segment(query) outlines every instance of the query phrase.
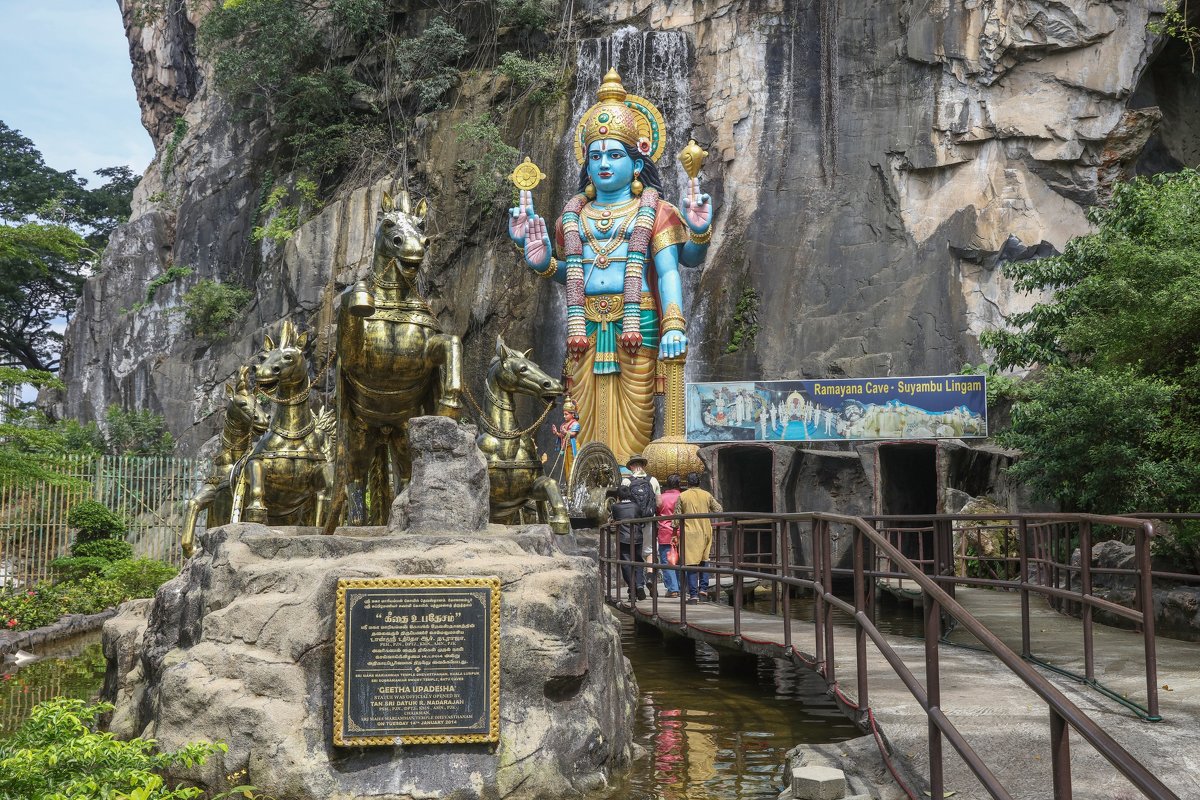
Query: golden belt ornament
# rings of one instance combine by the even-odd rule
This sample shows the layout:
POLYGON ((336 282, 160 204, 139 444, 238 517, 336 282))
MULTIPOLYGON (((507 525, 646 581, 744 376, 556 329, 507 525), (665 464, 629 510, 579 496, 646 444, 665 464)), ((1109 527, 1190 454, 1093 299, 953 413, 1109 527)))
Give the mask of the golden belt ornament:
MULTIPOLYGON (((584 299, 584 305, 585 319, 599 323, 602 331, 607 329, 608 323, 623 321, 624 305, 623 294, 605 294, 603 295, 587 295, 584 299)), ((655 307, 653 297, 648 294, 642 294, 640 308, 653 310, 655 307)))

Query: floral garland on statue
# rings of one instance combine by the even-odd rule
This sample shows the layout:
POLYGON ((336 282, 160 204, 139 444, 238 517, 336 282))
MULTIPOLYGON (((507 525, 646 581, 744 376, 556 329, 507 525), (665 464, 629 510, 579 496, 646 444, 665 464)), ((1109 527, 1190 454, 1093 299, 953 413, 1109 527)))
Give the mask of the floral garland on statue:
MULTIPOLYGON (((648 256, 660 194, 654 188, 648 188, 642 193, 628 248, 623 293, 623 332, 638 333, 640 341, 642 278, 648 256)), ((563 211, 562 220, 566 261, 567 337, 586 337, 586 323, 584 307, 585 297, 583 262, 583 244, 580 228, 582 211, 589 199, 581 192, 568 201, 563 211)))

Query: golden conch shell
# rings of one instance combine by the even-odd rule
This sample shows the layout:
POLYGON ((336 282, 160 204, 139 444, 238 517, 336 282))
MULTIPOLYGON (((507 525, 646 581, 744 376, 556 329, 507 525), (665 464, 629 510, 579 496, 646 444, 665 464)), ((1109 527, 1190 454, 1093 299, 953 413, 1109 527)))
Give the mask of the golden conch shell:
POLYGON ((529 157, 525 157, 524 162, 514 168, 508 179, 520 190, 533 190, 540 182, 547 177, 537 165, 533 163, 529 157))
POLYGON ((680 152, 678 158, 689 178, 690 179, 697 177, 701 170, 705 159, 709 155, 708 151, 703 150, 694 140, 690 140, 688 145, 680 152))

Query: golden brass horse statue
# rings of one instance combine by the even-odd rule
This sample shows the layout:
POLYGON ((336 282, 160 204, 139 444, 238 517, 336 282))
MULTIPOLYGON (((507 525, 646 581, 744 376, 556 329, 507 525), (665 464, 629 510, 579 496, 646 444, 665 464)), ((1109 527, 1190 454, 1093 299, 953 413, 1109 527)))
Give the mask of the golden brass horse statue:
MULTIPOLYGON (((385 193, 375 236, 372 269, 368 278, 346 289, 338 313, 337 346, 338 484, 344 482, 348 525, 386 524, 392 498, 401 491, 412 473, 407 437, 407 422, 415 416, 434 414, 458 419, 461 415, 462 347, 459 337, 443 333, 433 312, 418 290, 417 277, 429 241, 423 231, 428 204, 422 199, 413 210, 407 190, 394 199, 385 193), (371 481, 371 509, 367 509, 365 485, 369 474, 389 476, 387 480, 371 481)), ((340 511, 342 497, 335 497, 335 511, 340 511)), ((326 530, 337 523, 332 514, 326 530)))
POLYGON ((537 503, 539 522, 548 522, 555 533, 569 533, 570 523, 567 510, 555 481, 544 475, 532 433, 544 421, 546 413, 528 429, 518 430, 515 409, 515 396, 520 394, 539 398, 545 402, 547 414, 555 399, 565 391, 562 382, 549 376, 525 354, 508 348, 501 337, 497 337, 496 352, 491 362, 485 384, 485 408, 477 409, 481 432, 475 441, 487 461, 490 486, 490 521, 507 525, 520 522, 521 510, 531 501, 537 503))
POLYGON ((332 444, 328 438, 333 421, 331 415, 319 417, 309 409, 312 386, 308 376, 308 361, 305 354, 308 338, 307 332, 298 333, 290 321, 284 321, 278 347, 267 335, 260 361, 255 371, 257 389, 273 401, 274 407, 267 432, 257 441, 246 463, 248 504, 241 515, 245 521, 274 525, 323 525, 330 495, 333 484, 332 444))
POLYGON ((213 460, 210 474, 200 492, 188 501, 181 545, 184 555, 190 558, 193 552, 195 528, 199 512, 207 509, 207 527, 212 528, 229 523, 232 510, 231 472, 234 466, 250 449, 254 438, 267 430, 270 418, 268 410, 260 401, 250 385, 250 366, 242 366, 239 371, 236 383, 225 383, 226 399, 224 426, 221 435, 221 449, 213 460))

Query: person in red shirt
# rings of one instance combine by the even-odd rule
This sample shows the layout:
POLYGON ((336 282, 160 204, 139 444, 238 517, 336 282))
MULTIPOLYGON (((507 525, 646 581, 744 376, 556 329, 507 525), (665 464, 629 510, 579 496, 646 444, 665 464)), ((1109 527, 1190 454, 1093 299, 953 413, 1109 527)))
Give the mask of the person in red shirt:
MULTIPOLYGON (((678 542, 678 530, 674 520, 660 520, 657 524, 657 540, 660 562, 665 564, 672 563, 667 559, 673 548, 677 554, 678 542)), ((674 514, 680 493, 681 480, 679 474, 672 474, 667 478, 666 489, 658 496, 657 515, 662 516, 674 514)), ((678 598, 680 590, 678 570, 666 569, 662 571, 664 585, 669 598, 678 598)))

